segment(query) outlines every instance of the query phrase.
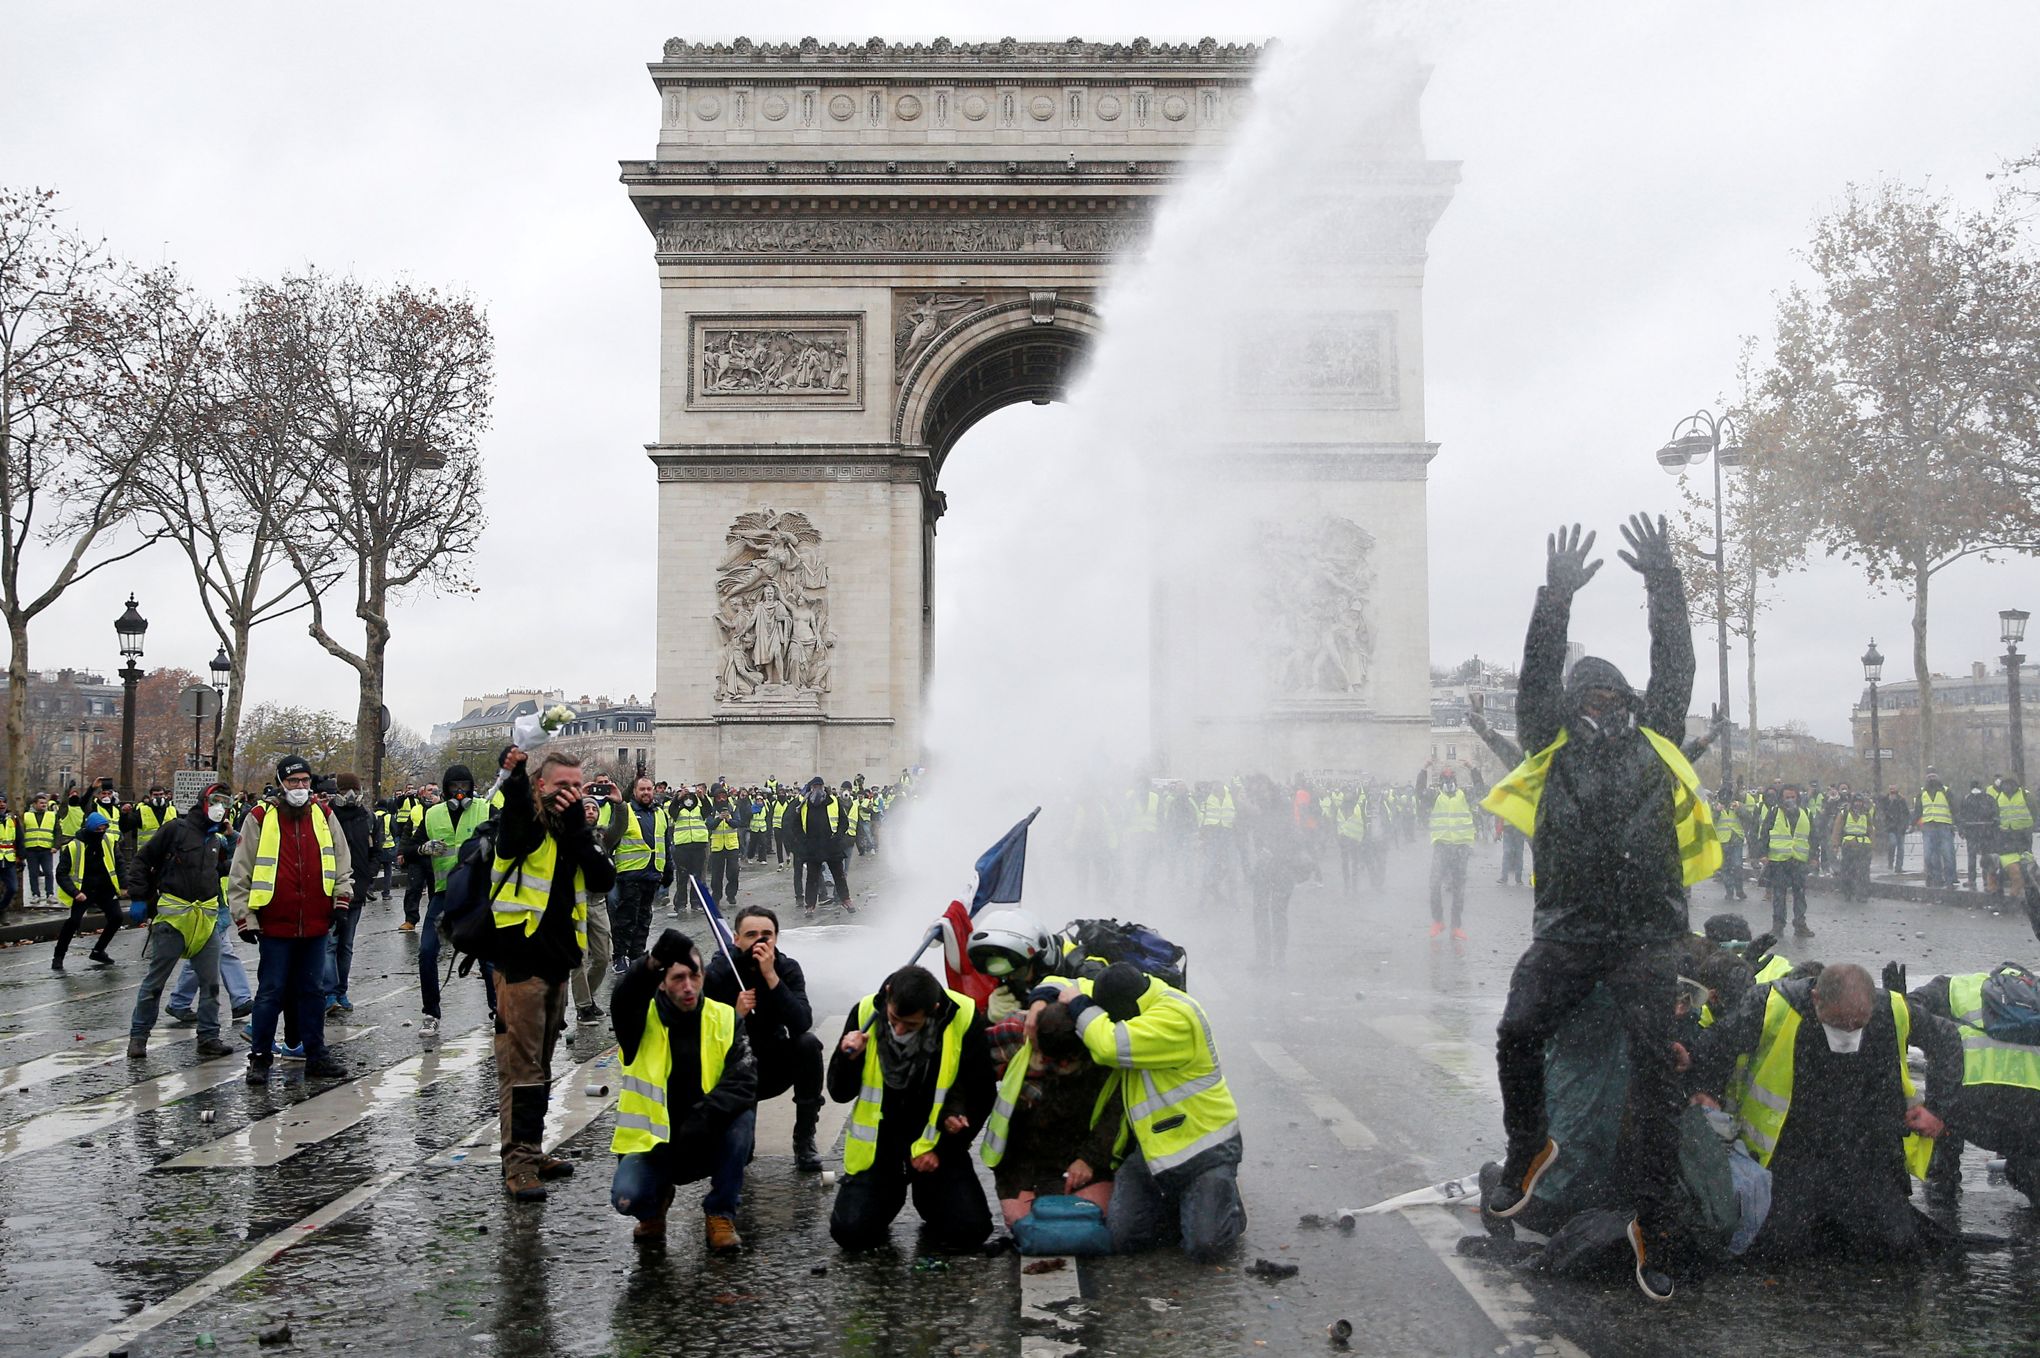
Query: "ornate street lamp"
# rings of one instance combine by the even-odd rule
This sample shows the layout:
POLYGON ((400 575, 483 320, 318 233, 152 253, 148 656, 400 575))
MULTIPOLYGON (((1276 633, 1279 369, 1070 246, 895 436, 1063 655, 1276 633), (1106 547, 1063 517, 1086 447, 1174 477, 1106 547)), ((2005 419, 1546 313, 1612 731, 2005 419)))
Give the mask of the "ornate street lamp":
POLYGON ((1873 798, 1881 797, 1883 792, 1881 777, 1881 746, 1878 711, 1879 707, 1878 690, 1884 659, 1877 649, 1873 638, 1861 659, 1865 677, 1870 687, 1871 735, 1873 769, 1872 792, 1873 798))
POLYGON ((213 686, 218 696, 214 716, 214 742, 212 767, 216 772, 220 767, 220 743, 224 706, 231 681, 232 662, 222 646, 209 663, 213 686))
POLYGON ((1733 741, 1729 698, 1728 613, 1725 590, 1725 562, 1721 472, 1724 467, 1735 468, 1746 465, 1748 459, 1733 418, 1702 410, 1676 424, 1671 440, 1655 454, 1658 464, 1669 474, 1675 475, 1712 457, 1715 537, 1713 554, 1701 554, 1715 565, 1719 714, 1722 724, 1721 753, 1725 786, 1734 786, 1733 741))
POLYGON ((135 597, 131 593, 124 612, 115 622, 121 654, 127 662, 120 673, 124 686, 120 786, 122 798, 132 800, 134 793, 133 760, 134 756, 137 686, 143 672, 136 663, 143 654, 143 642, 149 624, 139 612, 135 597))
POLYGON ((2017 650, 2031 614, 2021 609, 2000 610, 2001 637, 2007 648, 2003 660, 2008 676, 2008 695, 2012 770, 2020 789, 2026 786, 2025 778, 2020 679, 2020 669, 2025 657, 2017 650))

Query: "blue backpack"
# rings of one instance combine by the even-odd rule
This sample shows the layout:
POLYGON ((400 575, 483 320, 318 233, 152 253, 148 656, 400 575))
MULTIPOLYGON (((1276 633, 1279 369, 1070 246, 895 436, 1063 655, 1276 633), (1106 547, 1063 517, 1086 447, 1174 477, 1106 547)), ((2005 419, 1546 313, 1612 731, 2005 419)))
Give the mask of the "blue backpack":
POLYGON ((1125 962, 1177 989, 1187 990, 1187 952, 1157 932, 1140 923, 1123 923, 1109 918, 1073 921, 1064 932, 1076 946, 1079 956, 1102 959, 1106 963, 1125 962))
POLYGON ((1111 1237, 1101 1210, 1096 1204, 1077 1196, 1050 1195, 1035 1197, 1030 1213, 1011 1227, 1017 1250, 1023 1255, 1057 1255, 1090 1256, 1110 1254, 1112 1248, 1111 1237))
POLYGON ((1985 1033, 1994 1040, 2040 1047, 2040 983, 2031 972, 2015 963, 2005 962, 1990 973, 1983 985, 1983 1025, 1985 1033))

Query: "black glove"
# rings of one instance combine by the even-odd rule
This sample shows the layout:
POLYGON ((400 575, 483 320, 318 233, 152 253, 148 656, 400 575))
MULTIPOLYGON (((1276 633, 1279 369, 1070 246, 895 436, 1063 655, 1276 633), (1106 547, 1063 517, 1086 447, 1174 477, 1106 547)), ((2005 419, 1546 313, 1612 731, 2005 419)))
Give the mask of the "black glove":
POLYGON ((688 956, 688 938, 676 929, 666 928, 653 946, 650 955, 662 968, 670 967, 673 963, 686 960, 688 956))
POLYGON ((1882 972, 1882 984, 1889 993, 1902 994, 1907 992, 1907 975, 1904 963, 1894 960, 1886 963, 1882 972))

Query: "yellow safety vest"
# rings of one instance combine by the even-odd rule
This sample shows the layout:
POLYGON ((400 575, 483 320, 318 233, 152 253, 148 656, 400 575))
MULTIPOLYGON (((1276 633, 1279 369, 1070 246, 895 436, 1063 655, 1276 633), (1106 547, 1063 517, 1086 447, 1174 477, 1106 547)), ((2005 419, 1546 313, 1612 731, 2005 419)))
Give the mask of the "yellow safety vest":
POLYGON ((1844 844, 1861 844, 1868 845, 1873 843, 1871 817, 1867 815, 1857 815, 1852 813, 1843 816, 1841 840, 1844 844))
POLYGON ((0 864, 11 865, 17 861, 17 818, 10 814, 0 817, 0 864))
POLYGON ((726 823, 711 829, 708 841, 710 852, 736 851, 739 847, 740 841, 739 833, 733 824, 726 823))
POLYGON ((694 807, 677 806, 670 817, 671 839, 676 844, 704 844, 708 842, 709 832, 698 805, 694 807))
POLYGON ((381 844, 386 847, 394 844, 393 825, 393 818, 387 810, 378 809, 375 813, 381 844))
POLYGON ((1341 837, 1358 841, 1364 841, 1366 837, 1366 817, 1363 799, 1356 797, 1350 808, 1342 807, 1337 812, 1337 832, 1341 837))
MULTIPOLYGON (((672 1068, 671 1044, 655 998, 648 1002, 647 1020, 633 1059, 622 1067, 611 1151, 617 1154, 645 1153, 672 1138, 667 1092, 672 1068)), ((711 1094, 721 1078, 735 1035, 736 1013, 731 1006, 704 996, 700 1001, 700 1069, 703 1095, 711 1094)))
POLYGON ((854 797, 849 804, 847 815, 847 835, 853 839, 857 836, 861 824, 862 814, 861 804, 854 797))
POLYGON ((1440 792, 1433 802, 1430 814, 1430 837, 1433 844, 1474 844, 1476 837, 1471 810, 1466 793, 1461 790, 1450 793, 1440 792))
POLYGON ((428 809, 423 819, 423 832, 428 840, 436 839, 446 844, 453 852, 430 859, 435 892, 444 892, 451 873, 457 862, 458 850, 489 818, 489 808, 481 801, 470 799, 457 823, 454 819, 450 803, 441 801, 428 809))
MULTIPOLYGON (((1638 728, 1674 775, 1673 806, 1683 885, 1691 886, 1714 875, 1724 861, 1711 810, 1699 795, 1699 777, 1677 746, 1648 727, 1638 728)), ((1534 754, 1492 787, 1480 805, 1534 840, 1537 810, 1552 759, 1570 736, 1564 728, 1550 745, 1534 754)))
POLYGON ((203 950, 215 930, 219 902, 218 898, 202 902, 195 902, 167 893, 159 893, 156 902, 157 920, 172 925, 183 939, 181 956, 187 960, 194 957, 203 950))
MULTIPOLYGON (((1801 1015, 1774 986, 1767 998, 1763 1032, 1750 1064, 1749 1082, 1737 1111, 1740 1136, 1758 1162, 1768 1167, 1785 1124, 1792 1097, 1796 1039, 1802 1022, 1801 1015)), ((1906 1056, 1909 1043, 1910 1011, 1902 994, 1889 995, 1896 1031, 1896 1054, 1903 1092, 1909 1107, 1919 1101, 1906 1056)), ((1905 1157, 1912 1176, 1924 1180, 1932 1155, 1932 1140, 1916 1135, 1905 1136, 1905 1157)))
POLYGON ((1920 798, 1920 825, 1953 825, 1954 820, 1947 791, 1935 792, 1923 789, 1920 798))
MULTIPOLYGON (((1223 1075, 1209 1019, 1192 997, 1150 976, 1134 1020, 1115 1023, 1100 1006, 1085 1010, 1079 1034, 1096 1063, 1120 1070, 1119 1090, 1127 1108, 1121 1146, 1129 1135, 1138 1142, 1149 1169, 1158 1175, 1238 1136, 1238 1111, 1223 1075)), ((1076 988, 1088 996, 1095 987, 1090 979, 1049 978, 1044 984, 1076 988)))
MULTIPOLYGON (((847 1129, 844 1156, 845 1175, 867 1171, 876 1163, 876 1149, 882 1117, 884 1083, 878 1048, 881 1038, 872 1025, 875 1013, 881 1023, 876 994, 861 999, 858 1011, 860 1028, 867 1033, 860 1090, 847 1129)), ((944 1107, 960 1067, 962 1039, 976 1013, 976 1003, 967 996, 948 991, 955 1009, 944 1030, 927 1126, 910 1148, 910 1159, 933 1151, 938 1144, 944 1107)))
MULTIPOLYGON (((492 861, 491 882, 493 922, 497 928, 522 927, 527 938, 536 933, 547 907, 558 859, 558 845, 549 832, 538 847, 518 861, 497 854, 492 861)), ((587 945, 586 924, 591 893, 587 890, 583 873, 577 866, 574 873, 572 917, 578 946, 585 952, 587 945)))
MULTIPOLYGON (((261 910, 274 898, 280 844, 280 811, 272 806, 262 818, 253 869, 250 879, 247 909, 252 913, 261 910)), ((308 808, 319 849, 323 891, 329 898, 334 894, 337 883, 337 863, 331 824, 323 807, 313 805, 308 808)))
POLYGON ((753 808, 748 827, 751 833, 756 834, 770 830, 770 804, 761 802, 753 808))
POLYGON ((777 830, 783 828, 787 814, 793 803, 789 800, 777 803, 773 815, 773 828, 777 830))
POLYGON ((51 850, 55 845, 57 830, 58 812, 53 808, 42 813, 40 818, 32 809, 21 816, 24 827, 21 843, 24 850, 51 850))
POLYGON ((1233 828, 1236 823, 1236 810, 1230 789, 1221 792, 1208 794, 1199 810, 1199 824, 1204 827, 1219 828, 1233 828))
POLYGON ((136 807, 138 817, 141 827, 140 839, 144 842, 155 834, 163 825, 176 818, 179 813, 174 805, 166 805, 159 817, 154 807, 144 801, 136 807))
POLYGON ((1740 842, 1746 837, 1739 817, 1732 807, 1724 807, 1723 812, 1715 822, 1717 837, 1722 844, 1726 845, 1740 842))
MULTIPOLYGON (((1011 1120, 1030 1070, 1034 1052, 1031 1042, 1024 1042, 1008 1063, 999 1084, 993 1108, 986 1122, 980 1145, 980 1157, 987 1167, 996 1168, 1003 1159, 1009 1144, 1011 1120)), ((1116 1082, 1108 1080, 1101 1089, 1093 1108, 1090 1125, 1095 1128, 1117 1087, 1116 1082)))
POLYGON ((1951 977, 1948 988, 1950 1011, 1962 1037, 1964 1056, 1964 1085, 1995 1084, 2040 1090, 2040 1048, 1994 1039, 1984 1030, 1983 988, 1988 973, 1975 973, 1951 977))
POLYGON ((1768 843, 1768 858, 1774 862, 1790 861, 1809 862, 1812 818, 1803 808, 1794 815, 1786 813, 1781 805, 1773 822, 1768 843))
POLYGON ((2009 794, 2004 794, 1993 788, 1990 793, 1997 804, 2000 829, 2018 831, 2032 830, 2034 823, 2034 818, 2023 788, 2009 794))
POLYGON ((641 871, 649 867, 663 873, 666 867, 669 820, 664 807, 654 808, 654 840, 649 844, 644 837, 635 805, 627 802, 622 811, 624 828, 616 848, 614 862, 618 873, 641 871))
MULTIPOLYGON (((84 886, 85 848, 82 839, 73 839, 66 846, 71 878, 82 894, 84 886)), ((102 837, 103 860, 110 880, 117 895, 121 889, 115 845, 115 834, 109 829, 102 837)))
POLYGON ((67 838, 75 838, 81 828, 87 812, 82 806, 67 806, 60 815, 59 826, 60 833, 67 838))
POLYGON ((1136 793, 1132 797, 1133 808, 1132 817, 1128 827, 1129 833, 1151 833, 1157 831, 1160 800, 1158 793, 1149 792, 1144 803, 1136 793))

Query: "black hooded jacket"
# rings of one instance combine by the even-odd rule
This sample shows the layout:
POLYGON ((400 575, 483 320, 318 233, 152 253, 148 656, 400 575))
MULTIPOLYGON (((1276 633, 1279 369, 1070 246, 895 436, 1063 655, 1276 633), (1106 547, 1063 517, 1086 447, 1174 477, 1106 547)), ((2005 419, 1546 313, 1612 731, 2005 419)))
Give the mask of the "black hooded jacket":
POLYGON ((1538 940, 1582 944, 1662 942, 1682 937, 1688 930, 1687 898, 1678 851, 1671 771, 1637 727, 1649 727, 1677 747, 1683 741, 1695 670, 1690 621, 1679 574, 1674 569, 1646 575, 1652 671, 1646 692, 1638 698, 1616 666, 1594 657, 1583 658, 1565 675, 1571 595, 1541 586, 1528 631, 1518 697, 1519 734, 1526 752, 1542 751, 1567 729, 1570 738, 1553 759, 1537 810, 1534 935, 1538 940), (1632 696, 1633 725, 1592 740, 1578 709, 1587 690, 1607 687, 1632 696))

